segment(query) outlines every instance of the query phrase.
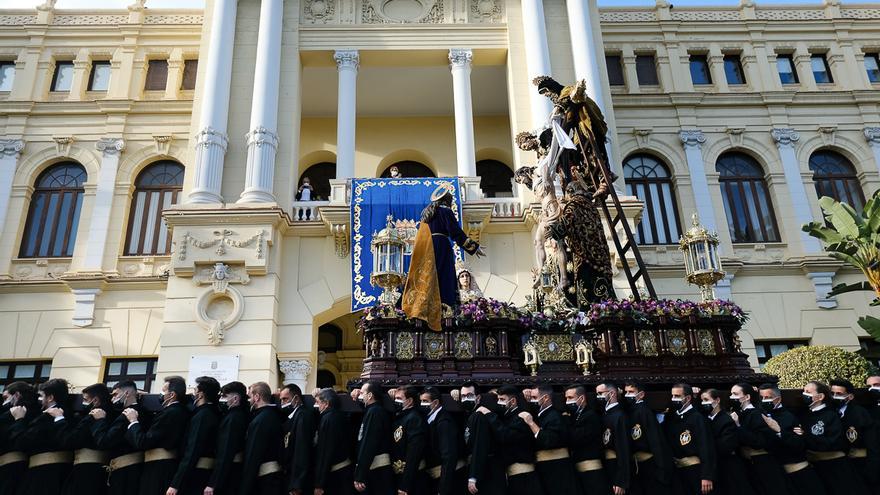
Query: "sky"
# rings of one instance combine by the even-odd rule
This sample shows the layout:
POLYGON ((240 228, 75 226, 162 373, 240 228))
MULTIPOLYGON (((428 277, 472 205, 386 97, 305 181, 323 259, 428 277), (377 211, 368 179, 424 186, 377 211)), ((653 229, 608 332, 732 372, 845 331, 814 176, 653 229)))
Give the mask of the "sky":
MULTIPOLYGON (((131 0, 58 0, 55 8, 75 9, 123 8, 134 2, 131 0)), ((205 0, 147 0, 147 7, 158 8, 202 8, 205 0)), ((673 0, 669 3, 680 6, 697 5, 702 6, 725 5, 738 5, 740 0, 673 0)), ((648 6, 655 6, 655 0, 598 0, 600 6, 623 6, 627 5, 648 6)), ((33 8, 45 1, 43 0, 0 0, 0 8, 33 8)), ((764 1, 758 0, 758 4, 821 4, 823 0, 770 0, 764 1)), ((844 3, 880 3, 880 0, 854 0, 844 3)))

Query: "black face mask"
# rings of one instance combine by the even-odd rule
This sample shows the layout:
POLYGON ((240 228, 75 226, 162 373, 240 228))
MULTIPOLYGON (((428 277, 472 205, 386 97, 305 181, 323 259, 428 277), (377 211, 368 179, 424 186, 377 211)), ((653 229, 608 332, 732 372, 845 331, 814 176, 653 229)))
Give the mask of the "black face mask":
POLYGON ((399 401, 395 400, 394 403, 394 407, 395 411, 399 412, 403 410, 403 405, 404 405, 402 401, 399 401))
POLYGON ((772 412, 775 407, 775 404, 771 401, 763 401, 762 400, 761 405, 762 412, 768 415, 772 412))
POLYGON ((670 410, 673 412, 677 412, 681 411, 684 407, 684 400, 680 400, 678 401, 674 400, 670 400, 670 410))
POLYGON ((229 407, 228 402, 224 401, 220 401, 218 404, 219 410, 224 413, 229 411, 229 407))
POLYGON ((566 403, 565 406, 566 410, 573 416, 576 415, 579 408, 577 403, 575 402, 571 402, 573 403, 566 403))
POLYGON ((880 406, 880 389, 869 389, 868 392, 869 399, 875 403, 879 406, 880 406))
POLYGON ((814 401, 813 396, 804 394, 802 394, 802 398, 803 404, 807 407, 809 407, 814 401))
POLYGON ((607 406, 608 402, 608 398, 603 394, 604 395, 597 395, 596 400, 597 406, 600 410, 604 411, 607 406))
POLYGON ((429 415, 431 411, 431 407, 430 404, 426 405, 421 405, 420 403, 420 406, 419 406, 422 413, 427 416, 428 415, 429 415))
POLYGON ((112 403, 112 407, 114 411, 121 411, 125 409, 126 407, 124 402, 125 401, 121 399, 112 403))
POLYGON ((626 404, 630 406, 635 405, 637 401, 637 396, 624 395, 624 399, 626 404))
POLYGON ((714 404, 710 402, 711 403, 701 403, 701 410, 707 415, 711 414, 714 409, 714 404))
POLYGON ((742 407, 742 403, 738 400, 730 399, 730 410, 733 412, 737 412, 741 411, 742 407))
POLYGON ((832 398, 831 402, 834 408, 839 409, 840 409, 845 405, 847 401, 845 399, 839 398, 832 398))
POLYGON ((462 399, 461 402, 461 406, 464 411, 469 413, 474 411, 476 407, 476 401, 473 399, 462 399))

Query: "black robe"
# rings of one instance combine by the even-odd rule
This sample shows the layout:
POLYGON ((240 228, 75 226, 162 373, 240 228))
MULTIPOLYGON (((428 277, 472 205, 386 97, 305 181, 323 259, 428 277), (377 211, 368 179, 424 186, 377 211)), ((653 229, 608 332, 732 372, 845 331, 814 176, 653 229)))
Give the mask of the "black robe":
MULTIPOLYGON (((74 464, 64 484, 62 494, 79 495, 86 492, 97 495, 101 495, 107 492, 107 473, 103 463, 95 462, 74 464)), ((94 418, 86 410, 78 417, 65 419, 55 423, 60 441, 64 450, 76 451, 82 449, 99 450, 109 456, 108 452, 97 448, 96 442, 91 432, 95 422, 94 418)), ((115 417, 114 412, 103 409, 109 417, 115 417)))
POLYGON ((282 428, 284 437, 283 460, 286 476, 286 489, 288 493, 295 490, 308 494, 312 494, 312 486, 313 474, 312 463, 316 431, 316 413, 313 407, 309 407, 302 404, 291 412, 290 416, 285 416, 282 428))
POLYGON ((844 435, 848 442, 850 461, 866 487, 872 487, 878 488, 878 480, 880 480, 880 444, 878 433, 880 426, 876 424, 868 411, 860 405, 850 401, 844 410, 842 420, 844 431, 844 435), (862 458, 861 451, 867 450, 867 456, 862 458))
MULTIPOLYGON (((518 408, 507 412, 501 417, 493 413, 487 415, 504 465, 509 468, 514 464, 535 464, 535 439, 530 427, 517 414, 522 410, 518 408)), ((539 477, 535 471, 507 476, 507 493, 515 495, 539 495, 543 493, 539 477)))
POLYGON ((196 468, 199 458, 207 458, 214 459, 216 448, 216 440, 220 418, 219 410, 215 404, 204 404, 196 408, 187 426, 185 438, 179 458, 180 462, 174 475, 170 486, 179 490, 179 495, 201 495, 207 485, 211 472, 210 468, 196 468))
POLYGON ((230 409, 226 412, 219 424, 217 435, 215 464, 207 485, 213 488, 216 495, 237 495, 241 476, 241 471, 243 462, 245 439, 249 421, 250 420, 248 410, 243 406, 238 406, 230 409), (235 458, 240 455, 241 459, 236 463, 235 458))
POLYGON ((708 419, 691 406, 684 414, 673 413, 675 418, 668 419, 664 424, 672 454, 675 459, 682 459, 690 457, 699 457, 699 464, 686 467, 677 467, 679 485, 682 495, 701 495, 701 480, 717 481, 717 465, 716 452, 710 425, 708 419))
MULTIPOLYGON (((539 412, 535 420, 540 429, 536 437, 536 456, 542 451, 562 449, 567 452, 569 445, 569 439, 567 429, 568 424, 559 411, 551 406, 539 412)), ((575 493, 577 489, 577 481, 571 458, 567 456, 565 458, 543 461, 537 458, 536 469, 542 484, 545 493, 575 493)))
MULTIPOLYGON (((91 427, 91 431, 96 447, 100 450, 105 450, 109 452, 111 460, 140 450, 129 443, 126 439, 129 423, 126 417, 116 412, 115 417, 109 415, 101 420, 95 420, 91 427)), ((113 495, 129 495, 138 493, 143 469, 143 463, 137 463, 126 467, 112 471, 108 476, 108 494, 113 495)), ((138 411, 139 422, 145 427, 151 423, 152 416, 139 403, 128 406, 138 411)))
POLYGON ((492 437, 491 427, 488 418, 481 413, 476 411, 469 414, 463 434, 464 446, 468 463, 467 468, 468 472, 467 476, 469 480, 474 480, 479 493, 485 495, 501 495, 505 494, 506 476, 503 465, 499 458, 498 445, 492 437))
POLYGON ((440 467, 440 478, 431 477, 431 494, 449 495, 459 494, 466 490, 466 482, 463 470, 457 470, 456 466, 461 458, 462 450, 458 424, 449 412, 444 409, 440 409, 433 420, 428 425, 430 435, 429 440, 429 448, 425 456, 428 469, 440 467))
POLYGON ((396 495, 392 469, 391 465, 370 469, 375 457, 384 454, 390 455, 391 447, 391 415, 378 403, 373 403, 366 407, 358 436, 358 447, 354 477, 354 481, 366 484, 366 493, 370 495, 396 495))
POLYGON ((245 439, 244 458, 239 495, 252 495, 273 494, 281 492, 283 475, 281 471, 259 476, 260 465, 274 461, 280 465, 282 444, 282 437, 281 420, 276 407, 269 405, 256 410, 248 426, 245 439))
MULTIPOLYGON (((178 401, 167 406, 156 415, 150 425, 146 427, 139 422, 130 425, 125 433, 125 437, 129 444, 139 450, 147 451, 159 448, 176 451, 181 447, 189 417, 189 413, 185 406, 178 401)), ((149 462, 145 460, 139 490, 139 495, 164 495, 169 487, 178 465, 178 459, 168 459, 149 462)))
POLYGON ((332 471, 332 466, 351 460, 351 441, 349 437, 349 424, 344 414, 334 409, 327 408, 320 415, 315 456, 315 468, 314 487, 324 489, 324 495, 348 495, 353 493, 353 469, 351 465, 332 471))
POLYGON ((398 413, 392 425, 392 441, 391 459, 394 469, 397 489, 408 493, 420 495, 428 493, 428 483, 427 474, 418 467, 425 461, 425 456, 428 449, 428 426, 418 407, 412 407, 398 413), (404 467, 400 473, 400 466, 404 467))
POLYGON ((71 462, 49 464, 41 466, 27 468, 17 489, 19 495, 56 495, 61 492, 63 485, 72 466, 72 452, 62 450, 62 446, 55 424, 55 418, 46 413, 42 413, 28 423, 26 419, 17 420, 11 427, 11 435, 15 449, 24 452, 30 456, 43 453, 54 452, 65 452, 71 456, 71 462))
MULTIPOLYGON (((571 419, 571 425, 568 431, 572 461, 575 465, 584 461, 602 462, 604 455, 604 451, 602 447, 602 439, 604 428, 602 417, 591 409, 584 408, 577 411, 571 419)), ((580 486, 580 492, 593 495, 611 495, 611 486, 603 466, 602 468, 583 471, 579 470, 577 475, 580 486)))
MULTIPOLYGON (((745 461, 739 456, 738 451, 740 444, 736 424, 727 412, 721 411, 709 420, 717 455, 717 476, 713 492, 718 495, 755 495, 755 491, 752 486, 745 461)), ((774 495, 786 495, 785 490, 774 495)))
POLYGON ((612 487, 617 486, 626 490, 630 488, 632 481, 630 433, 627 423, 627 419, 622 407, 619 403, 604 411, 603 420, 604 430, 602 436, 602 446, 605 451, 604 467, 612 487), (615 458, 609 458, 608 454, 613 452, 615 458))
POLYGON ((757 490, 762 495, 773 495, 784 494, 787 490, 787 483, 784 470, 778 459, 768 454, 760 454, 749 457, 748 449, 764 452, 776 436, 763 419, 761 411, 754 407, 750 407, 739 412, 740 426, 735 429, 739 443, 741 457, 745 459, 749 472, 757 490))
MULTIPOLYGON (((14 495, 21 480, 28 466, 27 458, 24 452, 16 449, 12 438, 12 427, 15 422, 9 410, 12 406, 6 405, 0 417, 0 455, 4 455, 13 452, 20 452, 25 459, 17 462, 10 463, 0 467, 0 495, 14 495)), ((38 406, 34 405, 31 407, 27 407, 26 417, 19 421, 25 421, 25 425, 36 418, 40 413, 38 406)))
POLYGON ((802 466, 806 461, 806 444, 803 436, 793 432, 794 428, 799 427, 801 423, 794 414, 782 407, 776 407, 771 413, 771 417, 779 423, 780 431, 775 440, 768 445, 768 450, 772 456, 778 460, 783 467, 787 465, 792 468, 792 472, 786 474, 790 494, 801 495, 825 495, 824 485, 812 465, 802 466), (795 472, 794 467, 799 467, 795 472))
POLYGON ((648 406, 643 400, 634 404, 628 413, 628 423, 634 462, 633 476, 630 491, 633 495, 667 495, 672 493, 672 481, 674 467, 670 451, 655 413, 648 406), (651 454, 651 458, 640 462, 634 457, 643 453, 651 454))
POLYGON ((848 449, 848 443, 838 411, 826 406, 818 410, 811 410, 802 418, 802 426, 804 439, 808 453, 808 458, 812 456, 810 460, 823 482, 827 493, 831 495, 867 495, 867 489, 845 455, 835 459, 819 460, 814 457, 818 454, 839 453, 844 454, 848 449))

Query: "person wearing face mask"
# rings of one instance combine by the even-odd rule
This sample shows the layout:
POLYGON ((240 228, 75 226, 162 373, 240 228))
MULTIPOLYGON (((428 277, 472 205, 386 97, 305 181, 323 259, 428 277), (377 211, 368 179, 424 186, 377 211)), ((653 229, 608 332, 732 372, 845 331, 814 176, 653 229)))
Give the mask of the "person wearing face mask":
POLYGON ((701 408, 709 420, 717 455, 717 480, 714 486, 714 492, 719 495, 756 495, 750 483, 750 477, 745 462, 737 453, 740 444, 737 432, 737 426, 729 414, 721 409, 721 392, 716 389, 708 389, 701 393, 701 408))
POLYGON ((16 449, 11 438, 11 428, 16 421, 11 412, 14 408, 19 411, 24 411, 23 421, 28 424, 40 414, 40 408, 37 402, 37 396, 33 386, 23 382, 13 382, 6 387, 3 392, 4 406, 5 410, 0 414, 0 494, 14 494, 19 483, 27 469, 28 458, 25 452, 16 449))
POLYGON ((315 399, 320 418, 316 440, 314 488, 313 495, 348 495, 352 493, 353 475, 349 434, 349 426, 344 414, 340 410, 340 401, 336 393, 331 389, 323 389, 316 394, 315 399))
POLYGON ((219 409, 217 405, 220 392, 220 386, 216 379, 212 377, 202 376, 195 379, 196 385, 192 392, 195 410, 187 426, 185 435, 181 448, 180 462, 165 495, 201 495, 207 485, 215 462, 216 440, 220 419, 219 409))
POLYGON ((610 382, 605 382, 596 386, 596 398, 599 408, 603 413, 603 423, 604 429, 601 442, 604 449, 604 468, 610 480, 613 495, 622 495, 630 490, 632 482, 632 475, 630 433, 625 412, 619 402, 619 390, 615 384, 610 382))
POLYGON ((832 393, 832 402, 839 412, 848 446, 847 453, 850 462, 861 478, 865 487, 877 486, 880 467, 880 455, 877 437, 880 426, 876 425, 868 411, 863 407, 854 401, 855 387, 850 381, 843 379, 838 379, 830 381, 830 386, 832 393))
MULTIPOLYGON (((497 450, 497 444, 493 439, 488 417, 477 410, 476 405, 489 411, 489 415, 498 415, 498 397, 493 393, 484 393, 474 399, 474 407, 467 418, 463 433, 464 449, 468 466, 467 492, 473 495, 503 495, 505 491, 505 472, 503 464, 499 460, 500 455, 497 450)), ((461 388, 461 396, 463 406, 470 402, 469 398, 475 395, 475 385, 467 384, 461 388)))
POLYGON ((399 409, 391 427, 392 435, 391 463, 395 477, 397 493, 415 494, 424 495, 428 493, 428 481, 427 476, 424 472, 425 465, 425 457, 428 446, 428 428, 425 418, 419 406, 419 391, 417 387, 411 385, 395 390, 395 407, 399 409))
POLYGON ((305 405, 300 387, 295 384, 287 384, 279 392, 279 400, 283 412, 282 423, 283 438, 282 465, 284 470, 286 487, 285 493, 296 495, 311 494, 312 490, 312 464, 314 441, 317 424, 317 415, 314 408, 305 405))
POLYGON ((276 407, 272 402, 271 388, 264 382, 256 382, 249 387, 248 394, 251 405, 252 417, 245 436, 244 455, 239 493, 241 495, 273 494, 281 492, 282 480, 282 471, 280 463, 282 445, 281 422, 276 407))
POLYGON ((64 414, 72 411, 69 402, 68 383, 62 379, 51 379, 39 386, 38 395, 43 411, 31 421, 27 422, 27 411, 21 406, 11 407, 10 412, 16 422, 10 427, 10 437, 15 448, 29 455, 28 465, 17 491, 22 494, 57 494, 62 491, 63 484, 72 466, 74 452, 62 449, 63 447, 56 433, 56 423, 64 421, 64 414))
POLYGON ((223 415, 217 430, 215 460, 213 469, 204 491, 204 495, 234 495, 238 493, 238 482, 241 478, 241 470, 243 465, 245 440, 249 419, 247 395, 247 389, 243 383, 235 381, 225 385, 220 389, 221 397, 219 401, 223 415))
POLYGON ((505 493, 516 495, 542 495, 543 491, 538 477, 535 471, 535 438, 528 426, 519 415, 526 403, 524 396, 514 386, 504 385, 498 389, 498 407, 503 410, 498 414, 493 414, 489 408, 482 406, 477 410, 482 414, 487 415, 494 439, 501 454, 501 458, 506 467, 507 481, 507 488, 505 493))
POLYGON ((131 446, 144 452, 144 464, 139 493, 143 495, 154 495, 166 492, 177 469, 179 452, 189 418, 189 412, 184 404, 186 397, 186 384, 184 378, 177 376, 170 376, 165 378, 162 390, 163 408, 154 418, 148 428, 139 423, 139 411, 134 408, 127 408, 121 413, 129 422, 125 437, 131 446))
POLYGON ((717 459, 715 446, 708 418, 692 406, 693 395, 691 386, 679 382, 671 388, 672 413, 677 417, 672 421, 663 421, 677 471, 678 482, 682 495, 707 495, 713 491, 717 472, 717 459))
POLYGON ((602 464, 603 453, 602 446, 602 434, 604 430, 601 416, 594 410, 588 406, 587 391, 583 385, 573 384, 567 387, 564 393, 569 421, 567 432, 570 444, 571 459, 577 475, 580 492, 595 495, 611 495, 611 487, 602 464))
POLYGON ((371 382, 362 385, 359 398, 365 407, 358 436, 358 445, 353 485, 356 491, 368 493, 372 495, 396 494, 390 456, 392 438, 391 433, 391 416, 385 407, 384 402, 387 396, 379 384, 371 382))
POLYGON ((73 466, 64 484, 63 494, 78 495, 84 493, 102 494, 106 492, 107 473, 103 467, 109 463, 109 452, 97 449, 95 440, 91 433, 91 429, 95 422, 95 417, 89 414, 91 410, 100 409, 106 413, 112 415, 110 392, 106 385, 99 383, 84 388, 82 392, 82 411, 74 419, 63 416, 61 420, 55 423, 56 433, 64 450, 74 451, 74 459, 73 466))
POLYGON ((111 412, 101 408, 92 408, 88 413, 94 420, 91 429, 91 433, 98 450, 108 451, 110 459, 108 466, 107 485, 109 495, 134 494, 138 493, 143 467, 144 453, 126 440, 129 423, 128 418, 120 413, 124 410, 131 409, 138 411, 138 421, 145 426, 149 424, 152 415, 137 402, 137 388, 134 382, 122 381, 113 386, 111 394, 111 412))
POLYGON ((537 401, 538 410, 536 419, 528 412, 520 412, 519 415, 531 429, 536 441, 536 469, 545 493, 572 493, 576 492, 577 483, 568 449, 569 444, 568 440, 567 423, 558 410, 553 407, 553 388, 547 384, 532 388, 530 393, 537 401))
POLYGON ((765 495, 786 493, 787 487, 784 470, 778 460, 774 457, 769 455, 767 449, 770 444, 778 439, 775 434, 768 426, 762 417, 763 412, 754 405, 760 401, 760 396, 751 384, 739 383, 730 388, 730 401, 735 411, 730 415, 737 427, 736 431, 739 442, 739 453, 747 463, 750 475, 760 493, 765 495))
POLYGON ((777 440, 768 445, 769 454, 781 463, 792 494, 805 495, 825 495, 824 487, 814 468, 807 461, 806 456, 805 443, 802 436, 795 433, 794 429, 800 427, 799 420, 788 410, 782 406, 782 395, 780 389, 774 385, 769 383, 761 385, 760 389, 762 416, 769 428, 775 433, 777 440))
MULTIPOLYGON (((876 432, 874 442, 874 449, 880 452, 880 374, 867 377, 866 381, 868 401, 867 406, 868 411, 871 416, 874 423, 876 432)), ((880 493, 880 460, 873 459, 869 457, 869 469, 876 475, 873 487, 876 493, 880 493)))
POLYGON ((430 479, 430 494, 448 495, 461 494, 466 479, 465 464, 462 454, 463 450, 458 424, 453 416, 442 406, 440 391, 434 387, 426 387, 420 395, 421 406, 424 412, 427 407, 428 439, 428 449, 425 456, 427 467, 426 471, 430 479))
POLYGON ((630 492, 636 495, 667 495, 672 493, 672 480, 674 467, 669 449, 655 413, 650 409, 644 399, 646 392, 643 385, 634 382, 630 382, 625 385, 625 393, 624 398, 628 404, 628 423, 632 445, 634 466, 632 484, 630 492))
POLYGON ((811 381, 804 386, 802 394, 804 404, 807 405, 808 411, 802 419, 802 427, 793 429, 795 433, 803 436, 806 445, 808 458, 818 473, 829 495, 865 495, 867 491, 846 456, 848 445, 839 412, 830 407, 832 395, 831 389, 826 384, 816 381, 811 381))

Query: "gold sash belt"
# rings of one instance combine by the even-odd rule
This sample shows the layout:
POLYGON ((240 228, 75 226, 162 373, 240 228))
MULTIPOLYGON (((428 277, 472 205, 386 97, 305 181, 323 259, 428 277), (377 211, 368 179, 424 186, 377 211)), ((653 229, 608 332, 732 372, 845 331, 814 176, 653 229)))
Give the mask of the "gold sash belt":
POLYGON ((537 462, 544 462, 568 458, 569 457, 569 453, 567 448, 559 448, 553 449, 541 450, 536 452, 536 458, 537 462))
POLYGON ((689 456, 682 458, 674 458, 674 463, 677 468, 684 468, 698 465, 702 462, 698 456, 689 456))
POLYGON ((608 449, 604 451, 604 458, 607 460, 617 459, 617 454, 615 450, 612 450, 608 449))
POLYGON ((270 461, 262 463, 259 467, 258 472, 258 477, 266 476, 281 471, 281 465, 276 461, 270 461))
MULTIPOLYGON (((442 465, 438 465, 427 469, 426 472, 430 478, 435 479, 440 479, 442 472, 442 465)), ((455 470, 457 471, 465 466, 465 460, 459 460, 456 464, 455 470)))
POLYGON ((840 451, 833 451, 829 452, 819 451, 809 451, 808 449, 807 454, 808 459, 813 462, 820 461, 827 461, 841 458, 845 457, 844 452, 840 451))
POLYGON ((24 452, 16 451, 12 451, 14 452, 9 452, 0 456, 0 467, 10 464, 20 462, 24 462, 28 460, 28 458, 24 452))
POLYGON ((600 470, 604 467, 603 466, 600 459, 589 459, 582 461, 576 463, 575 466, 578 472, 586 472, 600 470))
POLYGON ((370 465, 370 470, 378 469, 390 465, 391 463, 390 455, 386 453, 382 453, 384 454, 379 454, 374 457, 370 465))
POLYGON ((750 459, 756 456, 765 455, 769 453, 766 450, 760 449, 755 449, 750 447, 744 446, 739 447, 739 452, 741 456, 747 459, 750 459))
POLYGON ((110 460, 108 468, 110 472, 144 462, 144 453, 139 451, 116 457, 110 460))
POLYGON ((801 462, 788 464, 784 464, 783 467, 786 473, 789 474, 795 473, 809 467, 809 464, 806 460, 801 462))
POLYGON ((853 448, 849 450, 848 455, 849 458, 866 458, 867 456, 867 448, 853 448))
POLYGON ((347 459, 339 463, 335 464, 330 467, 330 472, 335 472, 345 468, 351 465, 351 461, 347 459))
POLYGON ((162 448, 154 448, 156 449, 151 449, 144 452, 144 462, 146 463, 165 460, 173 460, 177 458, 177 454, 176 451, 162 448))
POLYGON ((97 464, 106 465, 109 461, 109 455, 107 452, 93 449, 84 448, 74 451, 74 458, 73 463, 74 465, 83 464, 97 464))
POLYGON ((54 452, 48 452, 37 454, 30 456, 28 466, 29 468, 33 468, 53 464, 72 463, 74 457, 72 452, 68 451, 58 451, 54 452))
POLYGON ((506 469, 506 473, 508 477, 534 472, 535 467, 534 464, 528 463, 516 463, 509 465, 506 469))
POLYGON ((213 469, 215 463, 215 459, 210 457, 202 457, 198 459, 196 465, 196 469, 203 469, 208 470, 213 469))
POLYGON ((638 462, 644 462, 653 458, 654 454, 650 452, 638 451, 633 454, 633 458, 638 462))

